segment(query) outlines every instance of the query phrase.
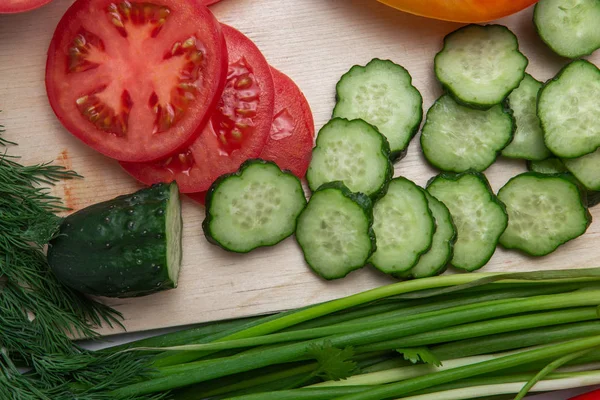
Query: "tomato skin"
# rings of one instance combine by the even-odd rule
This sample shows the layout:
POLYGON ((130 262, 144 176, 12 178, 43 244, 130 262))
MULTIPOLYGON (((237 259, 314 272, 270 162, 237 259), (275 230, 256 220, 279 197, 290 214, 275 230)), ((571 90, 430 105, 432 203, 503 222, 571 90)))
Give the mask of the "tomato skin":
POLYGON ((199 3, 204 6, 209 6, 217 3, 221 1, 222 0, 199 0, 199 3))
POLYGON ((275 85, 275 101, 274 118, 269 139, 259 158, 276 163, 281 169, 289 170, 299 178, 304 178, 310 162, 314 145, 315 129, 313 116, 308 102, 299 88, 287 75, 271 67, 273 77, 275 85))
POLYGON ((513 14, 534 4, 539 0, 455 0, 451 1, 445 0, 377 0, 380 2, 402 11, 425 17, 448 21, 468 23, 475 23, 491 21, 513 14))
POLYGON ((600 390, 596 390, 591 392, 574 397, 568 400, 600 400, 600 390))
POLYGON ((190 193, 186 194, 190 199, 202 205, 205 205, 206 201, 206 197, 207 191, 203 191, 203 192, 194 193, 190 193))
MULTIPOLYGON (((289 170, 300 179, 304 177, 311 159, 314 143, 315 129, 313 117, 309 104, 298 86, 286 75, 271 66, 275 90, 275 103, 273 123, 271 130, 270 137, 259 158, 275 162, 281 169, 289 170)), ((187 196, 194 201, 204 205, 207 191, 195 193, 188 193, 187 196)))
POLYGON ((193 193, 205 191, 221 175, 234 172, 248 159, 258 157, 268 140, 273 116, 274 102, 274 85, 269 65, 260 51, 252 41, 234 28, 223 25, 229 58, 228 80, 222 96, 214 113, 198 138, 187 150, 162 160, 150 163, 132 163, 122 162, 121 166, 136 179, 148 185, 160 182, 177 181, 181 193, 193 193), (228 135, 224 144, 217 131, 221 123, 232 123, 224 115, 234 111, 237 112, 242 105, 249 105, 254 112, 251 123, 251 132, 242 134, 241 142, 237 143, 232 135, 228 135), (251 99, 246 103, 235 96, 244 96, 245 89, 236 89, 243 76, 235 75, 245 69, 249 69, 253 87, 259 92, 247 94, 251 99))
POLYGON ((53 0, 2 0, 0 3, 0 14, 9 14, 20 13, 30 11, 38 8, 51 2, 53 0))
POLYGON ((141 162, 156 160, 187 148, 200 134, 198 127, 206 124, 218 100, 226 78, 227 52, 221 26, 208 8, 191 3, 174 0, 126 1, 104 0, 77 0, 66 12, 57 27, 49 47, 46 68, 46 86, 49 102, 57 117, 69 132, 86 144, 105 155, 120 161, 141 162), (179 118, 172 118, 166 126, 163 122, 169 112, 158 113, 152 108, 153 95, 159 92, 158 105, 162 106, 173 101, 178 82, 183 84, 183 69, 192 61, 186 50, 176 52, 174 45, 183 43, 191 37, 195 38, 190 51, 202 53, 196 72, 193 72, 195 93, 192 101, 177 93, 178 98, 188 102, 179 118), (132 22, 127 27, 134 30, 133 35, 118 29, 109 17, 109 7, 114 3, 138 6, 149 4, 156 8, 167 7, 170 12, 157 34, 146 26, 157 23, 152 21, 132 22), (90 97, 98 104, 95 92, 97 86, 108 92, 109 108, 116 116, 107 131, 100 129, 82 109, 79 100, 90 97), (83 51, 79 60, 73 50, 79 43, 92 47, 93 65, 100 65, 91 69, 83 51), (128 113, 122 119, 123 111, 114 107, 122 90, 120 107, 128 113), (126 127, 123 136, 113 130, 113 125, 126 127), (168 69, 168 65, 177 65, 175 69, 168 69), (79 40, 83 32, 86 40, 79 40))

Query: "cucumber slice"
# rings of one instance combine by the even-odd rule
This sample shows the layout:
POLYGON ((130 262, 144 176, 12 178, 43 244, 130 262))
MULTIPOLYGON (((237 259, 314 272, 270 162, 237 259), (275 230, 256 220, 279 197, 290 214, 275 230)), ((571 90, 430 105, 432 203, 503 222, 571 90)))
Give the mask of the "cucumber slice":
MULTIPOLYGON (((545 160, 539 161, 532 161, 528 162, 527 167, 529 171, 536 172, 547 175, 560 174, 570 179, 579 186, 581 191, 585 192, 586 204, 589 208, 600 204, 600 191, 592 190, 589 189, 573 175, 569 171, 563 162, 557 158, 552 157, 545 160)), ((588 179, 594 179, 592 171, 598 171, 593 169, 589 170, 586 167, 584 171, 582 168, 581 173, 588 179)), ((580 160, 579 159, 566 159, 563 161, 572 160, 580 160)), ((581 158, 587 157, 586 155, 581 158)))
POLYGON ((444 272, 453 255, 453 249, 456 238, 456 228, 453 222, 451 214, 446 206, 426 191, 425 192, 429 206, 436 223, 436 229, 433 237, 431 249, 426 253, 422 255, 415 266, 408 271, 398 274, 393 275, 398 278, 424 278, 438 275, 444 272))
POLYGON ((556 53, 566 58, 578 58, 590 54, 600 47, 600 1, 596 0, 540 0, 534 10, 534 24, 541 39, 556 53))
POLYGON ((60 233, 50 244, 48 251, 48 262, 57 278, 66 285, 78 291, 88 294, 111 297, 131 297, 147 295, 177 286, 182 253, 182 224, 180 202, 178 189, 176 183, 155 185, 132 194, 121 196, 111 200, 88 207, 66 217, 61 224, 60 233))
POLYGON ((568 172, 566 167, 561 159, 554 157, 550 157, 546 159, 538 161, 527 161, 527 169, 532 172, 536 172, 549 175, 554 174, 560 174, 568 172))
POLYGON ((445 36, 443 49, 436 55, 434 63, 435 73, 441 83, 458 101, 473 107, 486 109, 503 101, 509 94, 522 81, 528 62, 527 58, 520 52, 516 36, 506 27, 499 25, 467 25, 445 36))
POLYGON ((362 119, 375 126, 388 140, 391 150, 391 159, 397 159, 404 155, 410 141, 416 133, 420 125, 423 114, 421 93, 412 85, 412 78, 406 69, 388 60, 373 59, 365 66, 354 66, 345 74, 341 78, 336 87, 337 102, 333 112, 333 117, 339 117, 349 119, 362 119))
POLYGON ((244 163, 236 173, 224 175, 214 182, 206 196, 206 217, 203 223, 203 230, 208 241, 221 247, 226 250, 239 253, 246 253, 259 247, 272 246, 280 242, 294 233, 296 226, 296 219, 306 204, 306 199, 300 180, 288 171, 283 172, 275 163, 261 160, 251 160, 244 163))
POLYGON ((374 197, 385 189, 393 173, 393 168, 389 158, 390 153, 387 140, 373 126, 362 120, 349 120, 338 118, 333 118, 319 132, 306 177, 311 190, 315 192, 322 184, 334 181, 341 181, 353 192, 360 192, 374 197))
POLYGON ((457 230, 457 238, 451 263, 455 267, 469 271, 477 270, 486 264, 494 253, 499 239, 506 228, 508 220, 504 205, 494 194, 486 178, 483 174, 475 172, 469 172, 460 174, 451 174, 443 173, 433 178, 429 183, 427 189, 429 193, 445 204, 448 208, 451 214, 457 230))
POLYGON ((512 91, 507 100, 508 105, 512 111, 516 122, 516 129, 514 137, 512 141, 507 147, 502 150, 502 155, 506 157, 531 160, 543 160, 551 156, 551 153, 545 145, 543 133, 539 119, 537 116, 537 100, 538 92, 544 84, 534 79, 531 75, 526 74, 519 87, 512 91))
POLYGON ((375 267, 385 273, 391 274, 406 271, 413 267, 418 261, 421 255, 430 249, 435 229, 435 223, 428 205, 424 190, 406 178, 399 177, 392 180, 389 185, 387 193, 375 203, 373 212, 374 216, 373 229, 377 239, 377 248, 370 259, 370 263, 375 267))
POLYGON ((600 191, 600 148, 592 153, 577 158, 569 159, 564 159, 562 160, 566 168, 583 184, 586 189, 597 191, 600 191))
POLYGON ((600 71, 596 66, 585 60, 578 60, 572 62, 563 68, 556 77, 547 83, 540 91, 538 102, 538 113, 544 133, 544 138, 546 145, 552 153, 561 158, 572 158, 579 157, 594 151, 600 146, 600 100, 600 71))
POLYGON ((558 175, 546 175, 537 173, 527 172, 512 178, 498 193, 498 198, 505 203, 509 218, 508 227, 500 239, 502 246, 511 249, 518 249, 532 256, 542 256, 552 252, 561 245, 583 234, 591 222, 591 215, 584 205, 579 188, 568 178, 558 175))
POLYGON ((421 134, 421 146, 426 159, 434 166, 444 171, 461 172, 469 170, 482 171, 488 168, 496 159, 498 154, 513 138, 514 124, 512 116, 504 110, 502 105, 497 105, 487 110, 477 110, 458 104, 450 95, 442 95, 428 111, 426 121, 421 134))
POLYGON ((299 216, 296 232, 296 238, 303 252, 306 261, 311 268, 322 277, 328 280, 342 278, 352 271, 363 267, 375 249, 375 236, 372 229, 373 217, 372 203, 368 196, 361 193, 353 193, 344 185, 340 182, 333 182, 322 185, 312 196, 308 204, 299 216))

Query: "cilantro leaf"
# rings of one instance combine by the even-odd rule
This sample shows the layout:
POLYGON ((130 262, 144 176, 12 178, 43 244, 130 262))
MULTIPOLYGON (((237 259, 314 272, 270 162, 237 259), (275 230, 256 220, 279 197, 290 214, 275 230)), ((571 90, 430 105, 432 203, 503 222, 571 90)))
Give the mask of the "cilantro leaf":
POLYGON ((341 380, 349 377, 357 372, 357 364, 349 359, 355 355, 352 347, 348 347, 341 349, 333 347, 331 343, 327 341, 321 344, 311 344, 308 349, 308 355, 315 359, 319 363, 319 368, 312 374, 327 380, 341 380))
POLYGON ((432 365, 439 367, 443 365, 442 364, 435 354, 434 354, 426 347, 417 347, 413 348, 396 349, 396 351, 404 356, 404 359, 410 361, 415 364, 419 362, 432 365))

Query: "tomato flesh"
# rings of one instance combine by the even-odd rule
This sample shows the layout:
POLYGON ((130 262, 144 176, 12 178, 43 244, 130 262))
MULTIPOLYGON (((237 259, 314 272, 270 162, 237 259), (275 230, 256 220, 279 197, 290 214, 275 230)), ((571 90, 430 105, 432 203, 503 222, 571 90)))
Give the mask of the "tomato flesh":
POLYGON ((313 116, 308 102, 299 88, 290 78, 272 67, 272 73, 275 85, 275 111, 269 139, 259 158, 274 162, 282 169, 290 171, 299 178, 304 178, 311 159, 314 144, 315 130, 313 116))
POLYGON ((137 179, 146 184, 176 181, 182 193, 192 193, 204 191, 221 175, 236 171, 243 162, 250 158, 258 157, 268 140, 274 110, 274 87, 269 65, 262 54, 252 41, 233 28, 223 25, 229 56, 229 65, 225 87, 216 109, 208 123, 196 141, 187 149, 165 159, 150 163, 121 163, 125 170, 137 179))
POLYGON ((53 0, 0 0, 0 14, 6 14, 19 13, 33 10, 47 4, 53 0))
POLYGON ((403 11, 425 17, 449 21, 469 23, 487 22, 513 14, 534 4, 539 0, 455 0, 451 1, 445 0, 432 0, 428 1, 418 0, 378 0, 380 2, 403 11))
MULTIPOLYGON (((271 67, 272 74, 275 87, 275 102, 274 115, 269 138, 259 158, 275 162, 281 169, 288 170, 300 178, 304 177, 310 163, 314 144, 315 130, 313 116, 308 102, 299 88, 287 75, 271 67)), ((189 193, 188 197, 197 202, 204 205, 207 191, 195 193, 189 193)))
POLYGON ((206 7, 199 7, 191 2, 172 0, 162 0, 158 3, 103 0, 77 0, 67 12, 58 26, 49 49, 46 74, 47 91, 52 108, 67 130, 87 144, 105 155, 122 161, 139 162, 157 160, 185 148, 197 138, 200 127, 205 125, 216 104, 225 80, 227 53, 220 25, 206 7))

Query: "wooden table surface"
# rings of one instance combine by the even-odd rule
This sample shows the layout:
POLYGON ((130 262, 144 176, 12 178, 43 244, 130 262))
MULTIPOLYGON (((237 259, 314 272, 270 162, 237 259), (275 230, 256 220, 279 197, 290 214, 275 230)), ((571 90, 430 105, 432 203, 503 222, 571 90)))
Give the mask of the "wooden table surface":
MULTIPOLYGON (((440 48, 444 35, 457 28, 458 24, 435 21, 400 13, 372 0, 225 0, 211 8, 220 20, 237 28, 254 40, 272 65, 291 76, 303 90, 313 109, 317 130, 329 119, 334 103, 334 89, 338 78, 354 64, 364 64, 375 57, 393 60, 407 68, 423 96, 426 110, 442 92, 432 73, 433 57, 440 48)), ((204 209, 186 199, 183 204, 184 226, 184 256, 179 288, 144 298, 107 300, 124 314, 128 331, 137 331, 266 313, 328 300, 394 281, 369 267, 353 273, 343 280, 327 283, 314 275, 304 263, 301 252, 292 237, 274 248, 257 250, 247 255, 230 254, 206 242, 201 231, 204 209)), ((45 53, 56 24, 73 0, 56 0, 49 5, 31 13, 0 17, 0 123, 5 125, 7 137, 21 144, 10 153, 21 155, 26 164, 53 160, 82 174, 86 179, 59 184, 54 190, 71 208, 76 209, 135 190, 141 187, 114 162, 85 147, 62 127, 49 107, 44 88, 45 53)), ((516 271, 597 266, 600 259, 600 223, 594 222, 584 236, 563 246, 551 256, 533 259, 515 252, 499 249, 483 271, 516 271)), ((518 35, 522 52, 531 60, 527 71, 540 80, 551 78, 566 61, 552 54, 536 35, 532 23, 532 9, 498 22, 506 25, 518 35)), ((418 140, 413 140, 407 157, 396 165, 396 175, 403 175, 422 185, 436 173, 421 156, 418 140)), ((526 169, 523 162, 501 160, 485 172, 496 191, 512 176, 526 169)), ((600 206, 591 211, 600 222, 600 206)), ((600 53, 589 58, 600 65, 600 53)), ((103 329, 104 334, 119 333, 103 329)))

